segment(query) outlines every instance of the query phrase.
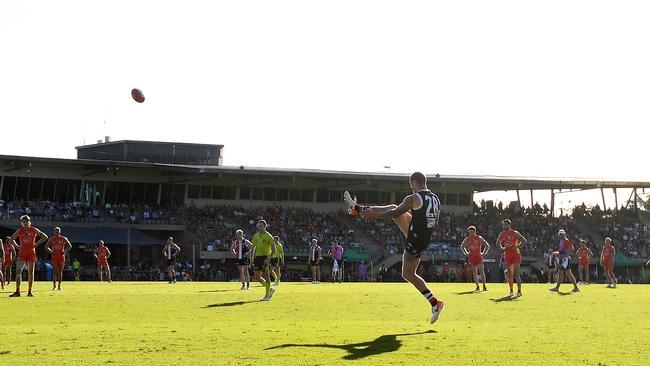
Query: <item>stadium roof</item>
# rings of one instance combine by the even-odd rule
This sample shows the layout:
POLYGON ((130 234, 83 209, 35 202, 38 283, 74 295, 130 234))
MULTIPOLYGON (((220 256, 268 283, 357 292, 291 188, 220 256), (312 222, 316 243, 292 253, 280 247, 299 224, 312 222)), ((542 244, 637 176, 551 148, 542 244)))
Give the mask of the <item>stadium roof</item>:
MULTIPOLYGON (((202 175, 206 176, 224 174, 245 177, 282 177, 336 179, 375 182, 405 182, 410 173, 374 172, 361 172, 309 169, 258 167, 164 164, 141 162, 95 160, 85 159, 71 159, 0 155, 0 169, 4 172, 37 163, 72 165, 88 167, 104 167, 111 166, 158 170, 166 174, 189 175, 202 175), (2 165, 11 167, 3 169, 2 165)), ((475 191, 516 190, 573 189, 578 190, 600 188, 650 188, 650 181, 641 181, 637 180, 565 177, 498 176, 494 175, 462 175, 428 174, 429 181, 432 186, 450 184, 462 184, 471 185, 475 191)))

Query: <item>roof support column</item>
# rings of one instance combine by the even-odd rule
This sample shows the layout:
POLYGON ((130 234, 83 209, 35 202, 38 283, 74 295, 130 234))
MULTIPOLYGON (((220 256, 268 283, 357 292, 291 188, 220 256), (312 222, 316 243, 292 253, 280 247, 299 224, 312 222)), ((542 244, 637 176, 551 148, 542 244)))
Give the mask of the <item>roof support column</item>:
POLYGON ((602 201, 603 205, 603 211, 607 210, 606 209, 606 204, 605 199, 604 192, 603 188, 600 188, 601 192, 602 201))
POLYGON ((613 189, 615 201, 615 211, 618 211, 618 202, 617 189, 614 187, 613 189))
POLYGON ((551 189, 551 209, 550 207, 551 213, 551 217, 555 217, 555 212, 554 214, 555 206, 555 194, 554 189, 551 189))
POLYGON ((161 202, 162 188, 162 183, 159 183, 158 186, 157 202, 157 206, 160 206, 161 202))
POLYGON ((519 208, 521 208, 522 207, 521 202, 520 196, 520 192, 517 188, 517 191, 516 189, 517 197, 519 208))

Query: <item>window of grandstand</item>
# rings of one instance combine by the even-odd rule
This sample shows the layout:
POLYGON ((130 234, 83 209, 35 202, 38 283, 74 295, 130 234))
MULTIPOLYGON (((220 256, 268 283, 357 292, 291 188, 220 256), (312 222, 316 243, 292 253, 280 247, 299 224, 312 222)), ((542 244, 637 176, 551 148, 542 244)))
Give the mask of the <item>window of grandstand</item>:
POLYGON ((316 202, 322 203, 329 202, 329 190, 325 189, 318 189, 316 195, 316 202))
POLYGON ((288 200, 291 201, 300 201, 301 194, 301 190, 299 189, 291 189, 289 192, 289 196, 288 200))
POLYGON ((200 186, 200 198, 207 198, 207 199, 211 198, 212 193, 211 191, 212 187, 210 186, 200 186))
POLYGON ((200 186, 196 185, 189 185, 188 188, 188 199, 195 199, 199 198, 200 194, 200 186))
POLYGON ((120 181, 119 186, 117 193, 117 198, 115 203, 121 204, 122 203, 129 203, 131 199, 131 195, 133 187, 133 183, 129 182, 121 182, 120 181))
POLYGON ((287 201, 289 198, 289 190, 287 189, 278 189, 277 196, 277 201, 287 201))
POLYGON ((56 179, 46 179, 48 178, 44 179, 42 198, 46 200, 53 200, 54 196, 54 192, 56 183, 56 179))
POLYGON ((264 200, 264 189, 260 187, 256 187, 252 188, 252 200, 264 200))
POLYGON ((337 191, 331 190, 329 195, 330 199, 329 197, 330 202, 342 202, 342 193, 341 191, 337 191))
POLYGON ((304 202, 313 202, 314 196, 314 190, 312 189, 304 189, 302 190, 301 201, 304 202))
POLYGON ((144 183, 134 183, 132 187, 131 198, 132 198, 129 202, 137 203, 140 204, 144 203, 144 199, 145 193, 146 188, 144 183))
POLYGON ((41 198, 41 194, 43 182, 43 178, 31 178, 30 180, 29 187, 29 191, 28 198, 31 199, 36 200, 40 200, 41 198))
POLYGON ((159 184, 151 183, 149 183, 145 185, 145 203, 151 205, 157 204, 159 188, 159 184))
POLYGON ((380 192, 374 191, 368 191, 367 194, 367 201, 365 201, 369 204, 376 204, 380 203, 380 192))
POLYGON ((213 186, 212 189, 212 193, 211 198, 214 199, 220 199, 218 200, 224 199, 224 186, 213 186))
POLYGON ((391 193, 389 192, 381 192, 380 194, 380 198, 379 203, 388 204, 386 203, 391 203, 391 193))
POLYGON ((459 194, 458 204, 461 206, 467 206, 471 205, 471 194, 467 193, 463 193, 459 194))
POLYGON ((459 195, 456 193, 449 193, 445 194, 445 204, 450 205, 458 205, 459 201, 459 195))
POLYGON ((167 205, 182 206, 184 202, 185 196, 185 185, 177 184, 163 184, 161 194, 161 205, 167 205))
POLYGON ((247 187, 240 187, 239 199, 242 200, 250 200, 251 196, 251 192, 252 192, 251 188, 247 187))
POLYGON ((17 181, 15 192, 15 197, 18 199, 27 199, 28 197, 29 179, 31 178, 19 177, 17 181))
MULTIPOLYGON (((395 202, 400 203, 404 200, 405 197, 411 194, 411 192, 396 192, 396 195, 395 202)), ((439 194, 438 196, 441 200, 441 204, 442 202, 442 197, 441 199, 439 194)))
POLYGON ((264 199, 267 201, 275 201, 276 199, 276 195, 277 189, 275 188, 264 188, 264 199))

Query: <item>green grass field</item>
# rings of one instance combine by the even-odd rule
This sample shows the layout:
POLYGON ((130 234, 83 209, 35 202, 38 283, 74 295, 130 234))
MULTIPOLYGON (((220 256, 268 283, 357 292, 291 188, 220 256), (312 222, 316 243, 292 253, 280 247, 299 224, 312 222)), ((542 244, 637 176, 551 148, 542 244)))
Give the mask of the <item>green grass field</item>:
POLYGON ((417 291, 407 284, 333 284, 283 283, 270 303, 258 302, 264 291, 257 285, 249 291, 239 291, 239 283, 102 283, 64 283, 64 292, 51 292, 49 283, 35 283, 35 297, 7 298, 11 291, 5 290, 0 301, 3 324, 0 328, 0 365, 43 364, 98 365, 102 364, 273 365, 404 364, 467 365, 473 362, 482 364, 593 365, 647 365, 650 352, 650 286, 621 285, 615 290, 599 285, 584 286, 579 294, 569 294, 570 285, 563 286, 564 295, 548 293, 547 285, 524 285, 524 298, 505 300, 506 285, 492 284, 488 293, 471 293, 473 284, 432 284, 432 290, 448 304, 437 324, 428 325, 429 306, 417 291))

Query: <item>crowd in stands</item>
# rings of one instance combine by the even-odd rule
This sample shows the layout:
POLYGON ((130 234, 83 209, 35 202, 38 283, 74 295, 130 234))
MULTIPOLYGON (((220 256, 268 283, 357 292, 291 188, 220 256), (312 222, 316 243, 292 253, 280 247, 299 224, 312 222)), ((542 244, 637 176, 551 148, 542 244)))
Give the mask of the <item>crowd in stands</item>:
MULTIPOLYGON (((338 240, 346 246, 370 241, 377 246, 380 257, 402 253, 405 237, 391 220, 364 220, 358 217, 351 217, 340 212, 332 213, 321 213, 305 208, 267 207, 248 209, 232 206, 217 206, 178 208, 151 207, 146 205, 104 204, 95 206, 79 202, 60 203, 47 201, 0 201, 0 219, 15 219, 24 214, 30 215, 34 221, 44 220, 66 222, 113 222, 143 224, 184 224, 205 250, 228 250, 235 230, 240 227, 249 238, 255 233, 257 220, 264 218, 268 223, 270 232, 279 236, 288 251, 307 248, 309 242, 313 237, 320 242, 325 254, 332 240, 338 240)), ((459 247, 469 225, 477 226, 477 231, 496 249, 496 238, 501 229, 501 220, 508 217, 513 221, 512 226, 528 239, 528 245, 521 248, 523 255, 542 257, 547 248, 556 246, 558 229, 565 229, 572 240, 585 239, 597 255, 602 245, 602 238, 594 238, 590 233, 612 237, 617 249, 631 257, 646 258, 650 255, 649 243, 647 239, 648 227, 639 220, 638 212, 633 209, 601 210, 598 206, 590 207, 583 205, 574 208, 571 215, 552 216, 548 207, 537 204, 528 208, 521 208, 515 204, 505 206, 500 203, 496 205, 483 201, 474 205, 473 214, 455 215, 442 212, 439 226, 432 239, 432 244, 423 255, 453 259, 464 258, 459 247), (592 231, 582 232, 574 219, 581 219, 592 231)))

